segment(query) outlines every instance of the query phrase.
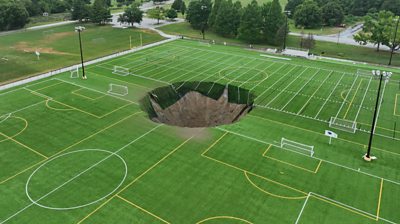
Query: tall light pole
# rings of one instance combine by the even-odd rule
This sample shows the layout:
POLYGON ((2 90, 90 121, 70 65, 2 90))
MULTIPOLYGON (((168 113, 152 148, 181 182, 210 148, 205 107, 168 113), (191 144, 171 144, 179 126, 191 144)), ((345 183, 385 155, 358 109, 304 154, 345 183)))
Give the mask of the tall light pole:
POLYGON ((284 11, 284 12, 286 16, 286 20, 285 33, 284 32, 285 36, 284 34, 283 48, 282 50, 286 49, 286 40, 288 33, 288 16, 292 15, 291 14, 291 11, 284 11))
POLYGON ((391 53, 389 61, 389 64, 388 65, 390 66, 392 62, 392 59, 394 52, 396 44, 397 35, 400 19, 400 17, 398 17, 397 20, 396 28, 395 30, 392 46, 391 53))
POLYGON ((85 74, 84 66, 83 55, 82 47, 81 34, 82 31, 85 30, 85 27, 81 26, 77 26, 79 27, 75 27, 75 31, 78 32, 79 39, 80 49, 81 60, 82 72, 82 77, 83 79, 87 79, 86 75, 85 74))
MULTIPOLYGON (((202 27, 201 30, 203 38, 204 41, 205 37, 205 31, 206 21, 205 19, 202 23, 202 27)), ((207 6, 203 5, 202 4, 201 9, 203 13, 203 18, 204 16, 204 10, 207 9, 207 6)))

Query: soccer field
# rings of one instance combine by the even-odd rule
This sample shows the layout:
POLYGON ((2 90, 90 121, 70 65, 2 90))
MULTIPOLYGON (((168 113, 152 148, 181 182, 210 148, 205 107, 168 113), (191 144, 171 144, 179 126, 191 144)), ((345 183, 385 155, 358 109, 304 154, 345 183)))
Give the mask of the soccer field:
POLYGON ((400 223, 400 70, 326 61, 272 56, 235 47, 203 44, 196 41, 178 40, 86 67, 87 79, 71 78, 71 73, 65 73, 0 92, 0 223, 210 223, 400 223), (152 122, 138 103, 148 92, 156 88, 189 81, 194 82, 214 82, 250 90, 255 96, 254 109, 234 124, 207 128, 180 128, 152 122), (366 153, 375 105, 379 82, 369 71, 377 69, 393 72, 393 76, 382 84, 372 152, 378 159, 368 163, 361 158, 366 153), (324 135, 325 130, 332 130, 339 135, 329 145, 329 138, 324 135), (114 72, 115 66, 122 66, 122 72, 114 72))

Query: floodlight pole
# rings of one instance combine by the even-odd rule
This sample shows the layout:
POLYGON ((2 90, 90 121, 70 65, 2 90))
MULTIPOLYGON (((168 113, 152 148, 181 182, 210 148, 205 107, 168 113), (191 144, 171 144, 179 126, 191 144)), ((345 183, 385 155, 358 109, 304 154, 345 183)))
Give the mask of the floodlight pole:
POLYGON ((397 22, 395 31, 394 36, 392 47, 391 52, 389 63, 388 65, 390 66, 392 62, 392 58, 394 53, 396 40, 397 38, 397 34, 400 20, 400 16, 398 19, 397 17, 397 22))
POLYGON ((292 13, 289 11, 284 11, 284 12, 286 16, 285 32, 283 44, 283 50, 286 49, 286 41, 288 33, 288 16, 292 13))
POLYGON ((82 48, 81 33, 85 28, 86 27, 79 26, 77 27, 75 27, 75 31, 79 32, 78 33, 79 38, 80 50, 81 59, 82 73, 83 71, 82 75, 82 78, 85 79, 86 79, 85 71, 84 69, 83 52, 82 48))
POLYGON ((376 119, 378 110, 378 106, 380 97, 381 84, 382 84, 383 77, 383 73, 381 73, 380 76, 380 78, 378 90, 375 107, 374 112, 374 114, 371 128, 369 141, 367 153, 363 158, 367 161, 371 161, 370 152, 371 154, 372 141, 375 129, 376 119))

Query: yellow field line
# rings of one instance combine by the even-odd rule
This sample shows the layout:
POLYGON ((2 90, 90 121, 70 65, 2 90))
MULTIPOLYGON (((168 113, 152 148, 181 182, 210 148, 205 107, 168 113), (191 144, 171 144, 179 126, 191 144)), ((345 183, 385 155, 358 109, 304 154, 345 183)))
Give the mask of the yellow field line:
MULTIPOLYGON (((46 107, 52 110, 61 111, 68 111, 73 110, 75 109, 69 108, 56 108, 49 105, 49 101, 53 101, 52 100, 48 99, 44 102, 46 102, 45 105, 46 103, 46 107)), ((55 102, 54 100, 53 102, 55 102)))
POLYGON ((380 189, 379 196, 377 210, 376 220, 378 221, 380 212, 381 198, 382 197, 383 183, 384 181, 382 177, 381 179, 380 189))
POLYGON ((2 135, 8 139, 9 139, 18 144, 40 156, 46 159, 48 159, 48 157, 42 154, 26 145, 5 134, 1 132, 0 131, 0 135, 2 135))
POLYGON ((310 170, 303 167, 301 167, 291 163, 277 159, 273 157, 269 156, 266 155, 269 150, 272 146, 272 144, 270 144, 268 148, 265 151, 262 156, 269 159, 282 163, 286 165, 288 165, 296 168, 299 169, 312 173, 314 173, 315 174, 318 169, 321 162, 321 159, 320 162, 315 170, 310 170))
POLYGON ((395 98, 394 109, 394 113, 392 113, 396 116, 400 116, 400 115, 397 115, 396 113, 397 109, 397 105, 398 95, 400 95, 400 94, 396 94, 395 98))
POLYGON ((6 182, 11 179, 12 179, 17 176, 38 165, 42 163, 48 159, 45 159, 40 161, 39 162, 32 165, 27 168, 26 168, 23 170, 18 172, 12 176, 8 177, 0 182, 0 184, 2 184, 6 182))
MULTIPOLYGON (((13 138, 19 135, 24 131, 25 131, 28 126, 28 122, 25 118, 13 116, 9 116, 12 117, 22 120, 22 122, 23 120, 25 124, 24 128, 17 133, 11 136, 8 137, 13 138)), ((7 138, 0 140, 0 143, 7 140, 7 138)))
POLYGON ((297 200, 306 198, 308 196, 300 196, 296 197, 292 196, 285 196, 274 194, 263 189, 255 184, 249 177, 246 171, 244 171, 244 174, 246 178, 250 183, 252 185, 259 190, 264 193, 274 197, 279 198, 290 200, 297 200))
POLYGON ((38 91, 48 88, 58 85, 64 83, 62 82, 58 82, 54 84, 53 84, 40 88, 36 90, 33 91, 38 91))
POLYGON ((139 206, 128 200, 124 198, 119 195, 117 195, 115 196, 122 200, 131 205, 152 216, 165 223, 169 224, 169 222, 154 214, 139 206))
POLYGON ((347 115, 349 110, 350 110, 352 104, 357 94, 363 80, 364 79, 361 79, 359 84, 356 90, 356 91, 353 96, 352 100, 350 102, 345 114, 343 118, 345 119, 347 115))
POLYGON ((229 133, 227 132, 224 133, 224 134, 211 145, 200 155, 203 155, 205 154, 212 148, 220 141, 229 133))
POLYGON ((274 183, 276 184, 292 190, 298 192, 305 194, 303 195, 308 195, 308 193, 281 183, 265 177, 252 172, 235 166, 224 162, 208 156, 204 155, 201 155, 206 158, 214 161, 224 165, 235 169, 244 172, 246 172, 252 175, 260 178, 272 183, 274 183))
POLYGON ((317 173, 318 172, 320 167, 322 163, 322 161, 321 159, 317 167, 314 172, 315 173, 317 173))
POLYGON ((247 220, 244 220, 244 219, 231 216, 217 216, 213 217, 210 217, 202 220, 198 222, 196 222, 196 224, 200 224, 210 220, 221 219, 229 219, 241 221, 248 224, 253 224, 253 223, 247 220))
POLYGON ((346 207, 341 205, 325 199, 323 198, 321 198, 315 195, 311 194, 310 196, 311 196, 317 199, 333 205, 341 208, 351 212, 362 216, 375 221, 375 218, 370 216, 357 211, 346 207))
MULTIPOLYGON (((307 129, 295 126, 285 123, 284 123, 266 118, 257 116, 256 115, 248 114, 247 116, 253 117, 259 119, 268 121, 273 123, 277 123, 281 125, 290 127, 301 130, 316 134, 318 135, 325 136, 324 134, 307 129)), ((371 147, 374 149, 388 153, 395 155, 400 156, 400 154, 379 148, 375 147, 371 147)), ((337 139, 340 140, 348 142, 354 144, 359 145, 364 147, 365 145, 360 143, 351 141, 346 139, 340 138, 337 139)))
POLYGON ((130 105, 134 104, 134 102, 129 102, 131 103, 127 103, 109 112, 99 117, 99 118, 103 118, 121 109, 130 105))
POLYGON ((154 164, 144 172, 127 185, 99 206, 94 210, 87 215, 78 222, 77 224, 79 224, 81 223, 92 215, 96 212, 102 207, 110 201, 111 201, 111 199, 115 197, 121 193, 133 184, 142 177, 149 172, 154 168, 160 163, 163 161, 178 150, 180 148, 194 137, 195 136, 193 136, 188 139, 175 148, 165 156, 159 160, 159 161, 154 164))

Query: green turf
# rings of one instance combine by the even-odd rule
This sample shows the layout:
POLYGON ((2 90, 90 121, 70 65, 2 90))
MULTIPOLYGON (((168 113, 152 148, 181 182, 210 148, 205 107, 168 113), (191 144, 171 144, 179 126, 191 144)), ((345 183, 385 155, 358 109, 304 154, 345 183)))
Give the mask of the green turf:
POLYGON ((367 74, 357 74, 357 69, 377 69, 370 65, 358 65, 292 58, 285 60, 261 57, 260 53, 227 46, 201 44, 196 41, 178 40, 87 67, 88 80, 70 78, 69 72, 0 92, 0 128, 0 222, 7 223, 257 223, 399 223, 400 170, 400 108, 399 69, 391 69, 394 74, 389 81, 383 83, 384 97, 381 105, 372 150, 378 160, 368 163, 360 159, 366 150, 378 84, 378 80, 367 74), (223 85, 229 84, 250 90, 255 94, 255 109, 237 123, 213 128, 188 129, 162 125, 150 121, 138 104, 148 91, 173 83, 191 81, 216 82, 223 85), (332 116, 356 122, 358 130, 354 133, 330 128, 328 123, 332 116), (314 156, 305 150, 280 144, 284 138, 314 147, 314 156), (109 84, 125 85, 129 92, 124 96, 108 94, 109 84), (132 75, 122 76, 112 73, 114 65, 128 67, 132 75), (333 130, 340 136, 329 145, 324 130, 333 130))
MULTIPOLYGON (((60 26, 37 30, 23 31, 0 36, 0 83, 38 74, 48 71, 80 63, 80 58, 78 37, 73 28, 78 24, 71 24, 60 26), (40 60, 37 60, 35 53, 36 49, 41 53, 40 60)), ((121 51, 129 49, 130 45, 130 36, 132 41, 131 47, 140 46, 140 34, 142 34, 143 40, 143 45, 161 40, 163 38, 152 31, 137 29, 119 29, 108 26, 101 26, 90 24, 83 24, 86 28, 82 35, 84 57, 85 61, 121 51)))

